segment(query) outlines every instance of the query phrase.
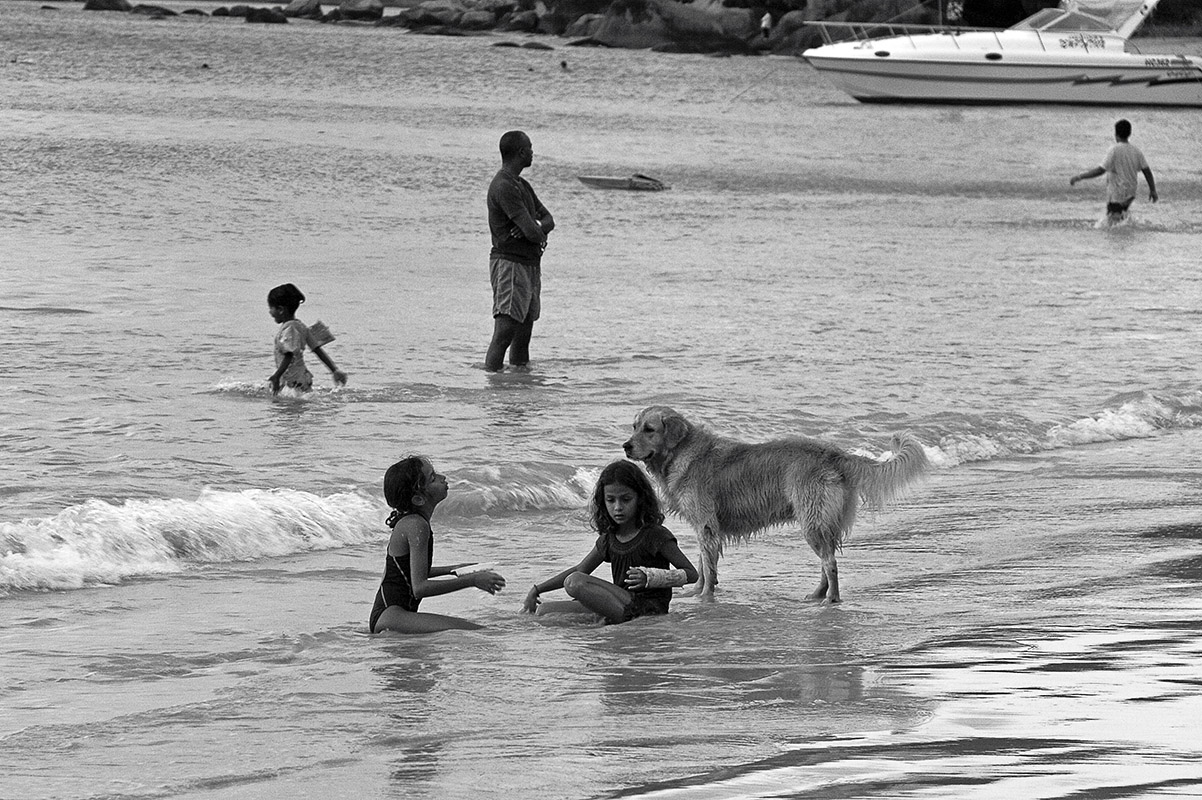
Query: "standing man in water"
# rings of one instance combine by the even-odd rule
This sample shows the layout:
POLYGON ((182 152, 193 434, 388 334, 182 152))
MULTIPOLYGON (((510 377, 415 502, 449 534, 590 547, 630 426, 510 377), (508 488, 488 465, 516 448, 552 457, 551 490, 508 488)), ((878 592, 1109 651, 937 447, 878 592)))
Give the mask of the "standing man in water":
POLYGON ((1148 184, 1150 200, 1155 203, 1159 200, 1153 174, 1142 152, 1128 141, 1132 131, 1131 123, 1124 118, 1115 123, 1115 144, 1108 151, 1101 165, 1074 176, 1070 180, 1070 186, 1080 181, 1095 178, 1105 174, 1107 178, 1107 214, 1111 224, 1123 219, 1136 196, 1139 172, 1142 172, 1148 184))
POLYGON ((555 223, 549 211, 542 205, 530 184, 519 174, 532 164, 533 150, 530 138, 523 131, 509 131, 502 136, 499 144, 502 166, 491 181, 487 195, 488 220, 491 234, 490 277, 493 293, 494 332, 485 358, 485 369, 495 372, 503 370, 506 349, 512 366, 521 367, 529 363, 529 347, 534 323, 541 313, 541 256, 555 223))

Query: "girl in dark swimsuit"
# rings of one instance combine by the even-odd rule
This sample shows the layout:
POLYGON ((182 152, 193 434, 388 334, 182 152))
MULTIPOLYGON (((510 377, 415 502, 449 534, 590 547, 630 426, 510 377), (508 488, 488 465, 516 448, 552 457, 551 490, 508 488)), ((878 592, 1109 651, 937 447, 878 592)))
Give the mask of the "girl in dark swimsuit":
POLYGON ((541 614, 552 611, 589 611, 604 618, 607 623, 621 623, 640 616, 667 614, 673 587, 695 582, 698 577, 697 570, 680 550, 674 535, 662 525, 663 517, 654 489, 640 467, 629 461, 616 461, 607 466, 599 477, 589 506, 592 525, 599 535, 593 547, 579 564, 533 586, 523 604, 524 611, 541 614), (540 594, 564 588, 574 600, 549 602, 541 605, 540 594), (605 561, 611 562, 612 583, 590 575, 605 561))
POLYGON ((392 531, 387 550, 385 574, 376 596, 370 619, 371 633, 389 630, 404 633, 426 633, 452 629, 478 629, 480 625, 454 617, 417 611, 422 598, 474 587, 493 595, 505 585, 504 577, 488 569, 457 576, 456 571, 472 562, 447 566, 433 566, 433 538, 430 519, 437 505, 448 496, 447 478, 435 471, 430 461, 424 457, 410 456, 390 467, 384 478, 384 497, 393 511, 386 522, 392 531))

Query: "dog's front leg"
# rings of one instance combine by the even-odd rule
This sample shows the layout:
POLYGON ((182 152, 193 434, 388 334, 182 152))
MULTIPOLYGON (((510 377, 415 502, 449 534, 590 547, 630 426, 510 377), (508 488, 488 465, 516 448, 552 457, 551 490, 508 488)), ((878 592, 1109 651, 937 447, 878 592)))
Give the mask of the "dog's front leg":
POLYGON ((717 584, 717 563, 720 553, 717 543, 717 535, 707 526, 699 533, 700 545, 699 557, 700 565, 700 575, 699 579, 692 589, 682 593, 682 596, 697 596, 704 600, 712 600, 717 584))
POLYGON ((702 541, 702 574, 699 595, 702 600, 712 600, 718 584, 717 566, 721 553, 721 540, 719 531, 708 526, 703 530, 702 541))

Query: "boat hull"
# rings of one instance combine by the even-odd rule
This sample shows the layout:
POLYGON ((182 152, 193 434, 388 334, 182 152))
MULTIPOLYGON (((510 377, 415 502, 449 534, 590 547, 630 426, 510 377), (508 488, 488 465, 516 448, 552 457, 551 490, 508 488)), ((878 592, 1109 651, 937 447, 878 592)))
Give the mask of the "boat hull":
POLYGON ((661 191, 670 187, 656 179, 641 175, 635 175, 627 177, 595 176, 577 176, 579 181, 594 188, 639 191, 661 191))
POLYGON ((1012 103, 1041 103, 1202 107, 1202 66, 1197 61, 1176 56, 1127 56, 1094 63, 1062 62, 985 61, 985 57, 936 60, 890 55, 887 59, 873 55, 881 49, 850 54, 833 52, 841 46, 836 45, 807 51, 804 57, 841 89, 862 102, 944 102, 989 104, 1012 103))
MULTIPOLYGON (((1202 107, 1202 58, 1132 52, 1125 37, 1116 30, 1075 30, 1071 26, 1105 27, 1106 23, 1071 10, 1045 10, 1006 30, 927 29, 916 33, 908 25, 895 32, 890 25, 881 25, 890 35, 872 36, 874 25, 818 23, 829 40, 830 31, 848 29, 856 38, 808 50, 802 55, 818 70, 853 97, 866 102, 907 101, 974 103, 1055 103, 1202 107)), ((1136 16, 1120 27, 1130 31, 1155 3, 1147 0, 1136 16)))

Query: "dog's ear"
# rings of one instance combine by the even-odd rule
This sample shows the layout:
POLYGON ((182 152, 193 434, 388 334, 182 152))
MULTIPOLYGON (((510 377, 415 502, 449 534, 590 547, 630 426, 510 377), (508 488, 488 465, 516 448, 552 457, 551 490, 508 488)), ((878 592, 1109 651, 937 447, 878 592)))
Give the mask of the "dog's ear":
POLYGON ((687 420, 678 414, 674 412, 664 414, 662 418, 664 439, 669 448, 673 448, 686 438, 690 431, 690 426, 687 420))

